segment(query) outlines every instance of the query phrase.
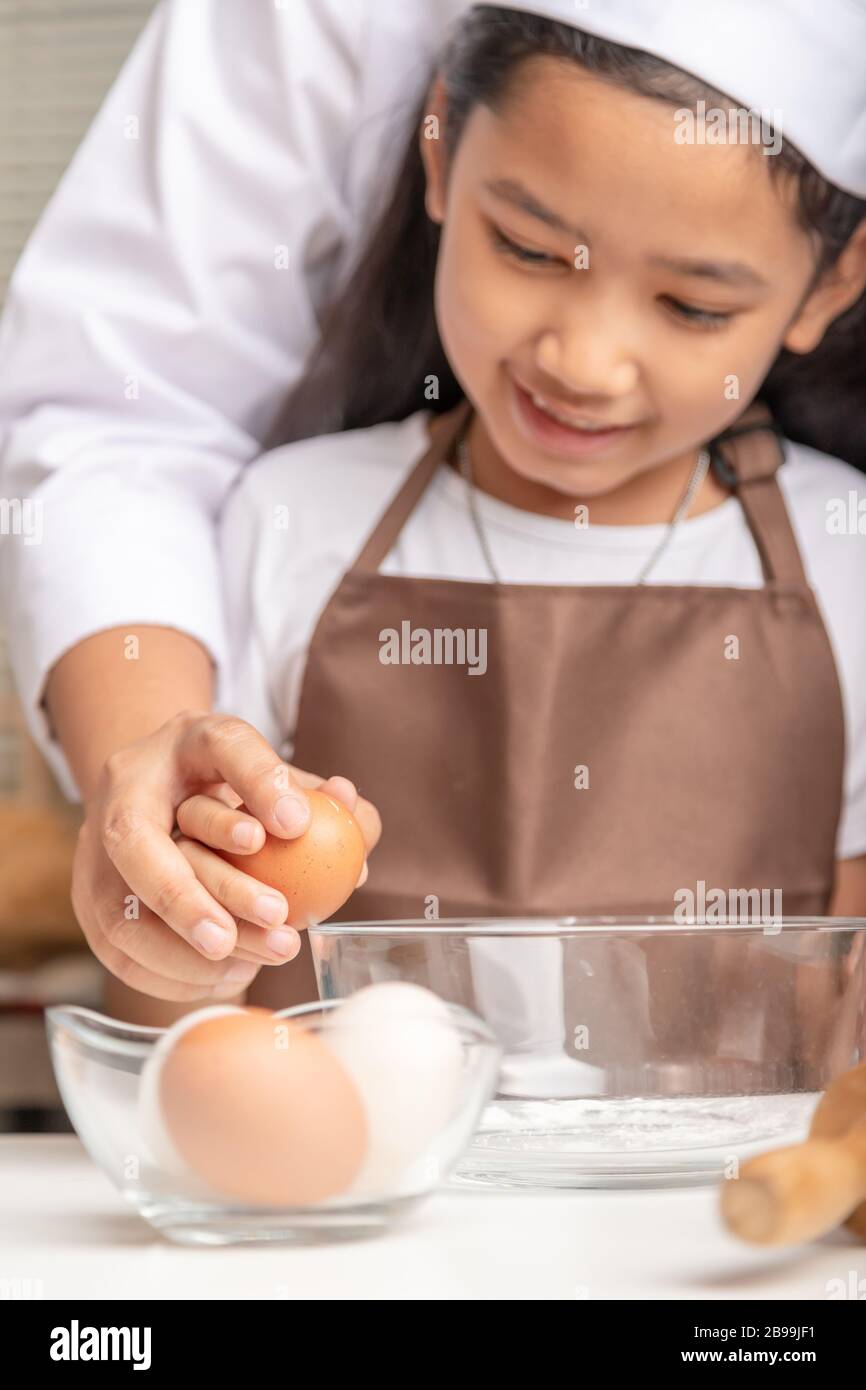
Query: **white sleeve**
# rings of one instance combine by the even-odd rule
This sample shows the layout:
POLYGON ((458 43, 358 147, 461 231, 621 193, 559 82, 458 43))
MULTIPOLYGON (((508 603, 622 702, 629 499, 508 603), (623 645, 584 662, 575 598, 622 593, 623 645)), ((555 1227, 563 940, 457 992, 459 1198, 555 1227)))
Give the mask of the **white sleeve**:
POLYGON ((838 538, 852 548, 859 547, 862 557, 860 564, 847 569, 851 582, 845 603, 837 603, 835 611, 827 616, 827 627, 836 656, 842 690, 846 746, 843 799, 837 835, 836 859, 847 859, 866 855, 866 629, 860 600, 866 579, 866 542, 863 535, 838 538))
POLYGON ((228 661, 223 700, 218 707, 250 722, 279 754, 286 733, 271 697, 268 645, 259 620, 267 617, 282 596, 283 604, 288 603, 292 577, 288 566, 282 577, 282 591, 262 592, 263 556, 274 529, 268 524, 255 487, 245 478, 232 490, 222 514, 219 530, 219 546, 226 619, 228 661))
POLYGON ((778 474, 807 573, 817 599, 835 661, 841 693, 845 731, 845 758, 842 802, 836 840, 836 859, 849 859, 866 854, 866 610, 861 599, 866 589, 866 498, 863 491, 863 475, 848 464, 813 449, 786 440, 788 461, 778 474))
POLYGON ((0 547, 0 594, 12 666, 30 730, 71 800, 79 795, 41 704, 46 674, 64 652, 98 630, 127 623, 167 624, 199 639, 217 662, 217 704, 224 699, 226 640, 215 527, 217 513, 240 470, 254 455, 316 339, 318 316, 331 290, 338 258, 359 235, 344 193, 357 111, 362 30, 375 10, 367 0, 264 0, 252 6, 233 0, 162 0, 104 103, 17 263, 0 329, 0 498, 13 521, 0 547))

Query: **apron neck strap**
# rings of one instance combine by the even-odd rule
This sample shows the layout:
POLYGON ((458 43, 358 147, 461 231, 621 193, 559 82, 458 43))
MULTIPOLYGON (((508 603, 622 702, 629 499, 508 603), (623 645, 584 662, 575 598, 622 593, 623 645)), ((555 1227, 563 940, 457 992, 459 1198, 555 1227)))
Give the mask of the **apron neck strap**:
POLYGON ((472 410, 471 401, 463 400, 459 405, 437 419, 434 426, 434 436, 429 448, 416 465, 387 508, 351 568, 353 572, 368 573, 376 572, 397 538, 424 491, 433 478, 441 462, 447 458, 472 410))
MULTIPOLYGON (((760 555, 765 581, 809 587, 789 515, 776 475, 784 456, 780 433, 767 407, 757 401, 748 407, 734 425, 717 437, 710 446, 713 468, 722 482, 735 490, 760 555)), ((442 462, 446 460, 472 412, 471 401, 465 400, 435 421, 433 441, 395 495, 351 567, 357 573, 376 573, 442 462)))
POLYGON ((808 582, 786 504, 778 483, 777 472, 785 457, 781 433, 768 408, 762 402, 753 402, 730 428, 717 437, 710 446, 713 469, 724 485, 733 488, 741 505, 760 556, 765 582, 808 587, 808 582))

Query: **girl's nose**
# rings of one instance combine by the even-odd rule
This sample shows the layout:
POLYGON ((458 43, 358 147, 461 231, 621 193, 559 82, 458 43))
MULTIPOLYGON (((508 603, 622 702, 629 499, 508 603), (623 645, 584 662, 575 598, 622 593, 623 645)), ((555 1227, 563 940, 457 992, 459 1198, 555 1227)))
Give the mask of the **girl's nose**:
POLYGON ((536 355, 536 364, 549 377, 559 383, 565 393, 579 399, 616 399, 627 395, 635 389, 639 375, 636 363, 620 353, 600 335, 595 335, 584 326, 579 330, 546 331, 539 340, 536 355))

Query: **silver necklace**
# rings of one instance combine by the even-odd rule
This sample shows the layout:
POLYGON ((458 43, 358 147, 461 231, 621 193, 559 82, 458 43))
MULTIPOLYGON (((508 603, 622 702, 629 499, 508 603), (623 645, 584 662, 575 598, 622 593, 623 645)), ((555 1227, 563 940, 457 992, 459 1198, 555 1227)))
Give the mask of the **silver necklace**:
MULTIPOLYGON (((636 585, 643 585, 651 571, 670 544, 676 530, 685 517, 695 497, 707 474, 710 463, 710 451, 704 447, 700 452, 689 480, 666 531, 658 545, 642 568, 636 581, 636 585)), ((493 581, 500 585, 502 581, 492 556, 487 536, 479 511, 469 448, 464 430, 457 442, 457 459, 460 472, 468 486, 468 497, 470 513, 480 546, 493 581)))

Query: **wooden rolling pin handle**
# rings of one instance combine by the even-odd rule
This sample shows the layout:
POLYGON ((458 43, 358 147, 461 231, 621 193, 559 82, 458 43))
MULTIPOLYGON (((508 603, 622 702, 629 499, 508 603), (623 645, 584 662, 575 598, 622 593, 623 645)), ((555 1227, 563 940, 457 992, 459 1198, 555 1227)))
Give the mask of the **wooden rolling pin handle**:
POLYGON ((721 1191, 721 1214, 726 1227, 740 1238, 759 1245, 788 1245, 815 1238, 841 1224, 866 1197, 866 1124, 859 1124, 846 1135, 833 1139, 810 1139, 803 1143, 758 1155, 742 1165, 740 1176, 725 1183, 721 1191))

